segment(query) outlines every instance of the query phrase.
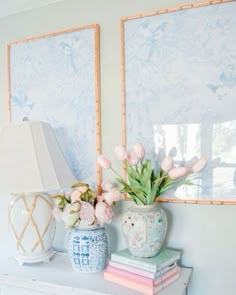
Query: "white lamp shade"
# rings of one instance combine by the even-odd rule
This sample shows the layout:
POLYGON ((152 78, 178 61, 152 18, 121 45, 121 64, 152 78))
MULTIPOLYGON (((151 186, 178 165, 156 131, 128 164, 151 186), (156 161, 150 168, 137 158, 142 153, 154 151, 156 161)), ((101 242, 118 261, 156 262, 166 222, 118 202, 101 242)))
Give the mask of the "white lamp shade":
POLYGON ((0 130, 0 168, 1 172, 0 181, 0 191, 3 192, 15 193, 26 192, 45 192, 60 189, 69 185, 75 181, 75 179, 66 161, 50 125, 46 123, 38 121, 26 121, 18 123, 10 123, 3 126, 0 130))

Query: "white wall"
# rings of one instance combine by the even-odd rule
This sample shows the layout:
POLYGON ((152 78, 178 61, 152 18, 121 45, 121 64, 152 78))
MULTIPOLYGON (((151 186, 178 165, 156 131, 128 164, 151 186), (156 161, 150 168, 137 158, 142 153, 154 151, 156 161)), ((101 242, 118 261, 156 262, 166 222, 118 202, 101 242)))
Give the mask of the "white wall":
MULTIPOLYGON (((120 31, 119 22, 121 17, 189 3, 198 1, 188 0, 183 1, 177 0, 87 0, 66 0, 55 4, 0 19, 0 125, 7 120, 6 44, 12 41, 87 24, 97 23, 100 25, 101 75, 102 123, 102 152, 114 160, 112 147, 120 143, 122 138, 121 123, 121 88, 120 65, 120 31)), ((166 245, 183 251, 181 263, 184 265, 193 267, 194 271, 189 289, 189 295, 236 295, 236 282, 234 273, 236 268, 236 257, 234 249, 236 249, 236 231, 233 226, 236 222, 236 206, 218 205, 164 204, 169 220, 169 228, 166 245)), ((8 198, 0 195, 0 260, 6 256, 12 255, 12 249, 10 245, 6 223, 8 198)), ((111 250, 125 246, 120 230, 118 218, 114 224, 107 229, 114 234, 111 242, 111 250)), ((59 248, 63 247, 63 237, 64 231, 61 224, 58 229, 55 244, 59 248)), ((130 202, 124 202, 121 206, 128 207, 130 202)), ((120 212, 121 208, 116 209, 120 212)))

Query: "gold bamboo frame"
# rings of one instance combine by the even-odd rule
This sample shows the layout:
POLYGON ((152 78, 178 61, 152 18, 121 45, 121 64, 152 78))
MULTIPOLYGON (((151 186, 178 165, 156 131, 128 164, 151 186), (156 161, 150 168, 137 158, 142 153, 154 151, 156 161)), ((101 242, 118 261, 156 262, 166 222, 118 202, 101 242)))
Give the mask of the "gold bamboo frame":
MULTIPOLYGON (((186 9, 197 8, 212 5, 225 3, 230 2, 235 2, 235 0, 216 0, 212 1, 204 2, 178 6, 159 10, 148 13, 143 13, 132 16, 124 17, 120 20, 121 40, 121 66, 122 88, 122 93, 121 91, 122 99, 122 144, 125 148, 127 143, 126 124, 126 94, 125 87, 126 89, 125 78, 125 32, 124 23, 127 21, 145 17, 153 16, 165 13, 173 12, 186 9)), ((158 202, 180 203, 199 204, 213 204, 220 205, 225 204, 227 205, 232 204, 236 204, 236 200, 206 200, 180 199, 174 198, 162 197, 158 198, 158 202)), ((123 166, 123 174, 126 179, 126 169, 124 164, 123 166)), ((126 195, 125 198, 126 200, 130 200, 126 195)))
MULTIPOLYGON (((96 153, 97 155, 101 154, 101 121, 100 86, 100 41, 99 43, 100 37, 100 32, 98 24, 92 24, 90 25, 86 25, 70 29, 58 31, 50 33, 28 38, 12 42, 7 44, 7 93, 8 101, 7 105, 8 121, 11 121, 11 92, 10 69, 10 52, 11 46, 44 38, 56 36, 61 34, 65 34, 81 30, 94 29, 94 37, 95 67, 95 103, 96 111, 95 109, 96 115, 96 153)), ((99 189, 102 181, 102 176, 100 167, 97 163, 96 167, 97 183, 98 190, 99 189)))

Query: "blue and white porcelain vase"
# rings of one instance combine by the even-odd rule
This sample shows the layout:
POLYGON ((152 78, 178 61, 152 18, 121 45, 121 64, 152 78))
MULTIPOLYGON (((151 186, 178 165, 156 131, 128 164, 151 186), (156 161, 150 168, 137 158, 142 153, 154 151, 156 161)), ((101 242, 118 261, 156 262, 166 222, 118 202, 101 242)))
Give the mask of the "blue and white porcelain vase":
POLYGON ((102 271, 105 269, 107 263, 108 253, 108 239, 107 234, 104 227, 101 227, 97 225, 85 227, 79 227, 72 228, 67 236, 67 243, 69 258, 73 268, 77 272, 81 272, 92 273, 102 271))
POLYGON ((166 214, 156 203, 152 205, 135 205, 127 210, 122 217, 122 227, 124 235, 126 239, 127 245, 130 252, 133 256, 145 258, 146 257, 152 257, 158 254, 161 248, 165 238, 167 230, 167 219, 166 214))

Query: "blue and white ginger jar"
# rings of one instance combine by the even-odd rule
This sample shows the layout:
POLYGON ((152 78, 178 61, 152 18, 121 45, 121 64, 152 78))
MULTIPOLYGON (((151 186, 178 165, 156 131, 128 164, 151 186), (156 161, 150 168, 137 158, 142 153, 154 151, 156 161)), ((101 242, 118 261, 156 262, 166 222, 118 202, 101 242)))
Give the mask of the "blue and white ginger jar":
POLYGON ((108 239, 107 234, 104 227, 100 227, 99 225, 92 225, 94 226, 83 227, 79 227, 72 228, 67 236, 68 241, 67 242, 69 258, 73 268, 77 272, 81 272, 92 273, 102 271, 105 269, 107 263, 108 253, 108 239))

